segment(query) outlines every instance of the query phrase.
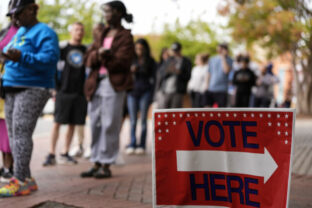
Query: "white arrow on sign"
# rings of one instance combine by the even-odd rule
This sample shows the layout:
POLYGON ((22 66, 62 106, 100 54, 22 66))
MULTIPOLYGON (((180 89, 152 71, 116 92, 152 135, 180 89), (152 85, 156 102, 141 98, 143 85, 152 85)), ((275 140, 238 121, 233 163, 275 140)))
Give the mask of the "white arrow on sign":
POLYGON ((222 172, 231 173, 252 175, 262 177, 264 177, 264 184, 268 181, 278 167, 277 163, 275 161, 272 157, 268 150, 265 148, 264 154, 239 152, 225 151, 177 151, 177 170, 181 172, 207 171, 212 172, 222 172))

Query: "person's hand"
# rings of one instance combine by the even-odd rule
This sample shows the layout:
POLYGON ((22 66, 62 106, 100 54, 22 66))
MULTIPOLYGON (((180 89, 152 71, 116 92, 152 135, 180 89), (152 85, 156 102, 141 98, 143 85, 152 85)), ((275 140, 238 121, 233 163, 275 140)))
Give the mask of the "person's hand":
POLYGON ((6 54, 6 58, 9 60, 13 61, 14 62, 18 62, 20 59, 21 55, 21 51, 20 51, 16 49, 9 49, 6 54))
POLYGON ((52 95, 52 99, 55 101, 56 100, 56 96, 57 92, 56 90, 52 90, 51 95, 52 95))
POLYGON ((133 64, 130 69, 132 73, 134 73, 138 70, 138 66, 134 64, 133 64))
POLYGON ((226 49, 222 49, 221 54, 223 57, 227 57, 228 55, 228 51, 226 49))

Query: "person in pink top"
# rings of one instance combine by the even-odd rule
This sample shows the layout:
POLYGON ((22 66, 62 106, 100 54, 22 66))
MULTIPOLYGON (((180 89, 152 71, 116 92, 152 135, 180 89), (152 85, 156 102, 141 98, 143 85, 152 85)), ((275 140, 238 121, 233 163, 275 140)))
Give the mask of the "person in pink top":
MULTIPOLYGON (((13 163, 13 158, 11 152, 11 147, 10 149, 8 134, 5 121, 4 112, 4 101, 1 97, 0 100, 0 150, 2 153, 3 162, 3 166, 0 170, 0 182, 4 183, 9 182, 9 181, 13 175, 12 171, 13 163)), ((4 29, 0 31, 0 49, 2 53, 4 47, 9 43, 18 30, 18 26, 17 26, 15 18, 13 16, 9 16, 11 20, 9 26, 4 29)), ((10 2, 9 5, 9 11, 11 6, 12 2, 10 2)), ((0 64, 2 68, 2 60, 0 64)))

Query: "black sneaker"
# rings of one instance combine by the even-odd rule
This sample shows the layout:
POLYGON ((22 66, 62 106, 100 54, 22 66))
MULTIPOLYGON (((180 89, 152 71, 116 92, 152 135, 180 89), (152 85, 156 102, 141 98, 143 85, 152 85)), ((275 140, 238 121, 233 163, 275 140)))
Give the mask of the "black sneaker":
POLYGON ((65 154, 61 154, 60 161, 59 160, 60 164, 63 164, 74 165, 78 163, 73 157, 69 156, 69 154, 67 153, 65 154))
POLYGON ((107 167, 102 167, 98 169, 98 170, 94 175, 95 178, 99 179, 108 178, 112 177, 112 174, 109 168, 107 167))
POLYGON ((0 181, 2 183, 9 183, 12 177, 13 177, 13 173, 10 171, 3 171, 0 181))
POLYGON ((49 154, 46 158, 46 160, 43 164, 44 167, 49 166, 54 166, 56 164, 55 155, 51 154, 49 154))
POLYGON ((2 176, 4 169, 5 168, 1 168, 0 171, 0 178, 2 176))
POLYGON ((101 168, 93 167, 87 171, 83 172, 82 172, 80 176, 83 178, 94 177, 95 173, 101 168))

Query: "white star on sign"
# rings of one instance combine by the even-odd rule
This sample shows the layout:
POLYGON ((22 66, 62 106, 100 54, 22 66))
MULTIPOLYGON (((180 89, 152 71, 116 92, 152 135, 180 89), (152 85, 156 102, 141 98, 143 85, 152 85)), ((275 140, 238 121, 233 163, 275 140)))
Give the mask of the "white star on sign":
POLYGON ((157 138, 159 139, 160 142, 162 139, 162 137, 157 138))
POLYGON ((280 118, 280 114, 277 114, 277 118, 280 118))
POLYGON ((254 114, 252 112, 251 117, 254 117, 254 114))
POLYGON ((260 116, 261 119, 263 116, 263 114, 258 115, 260 116))
POLYGON ((169 117, 167 116, 169 115, 165 114, 165 118, 169 117))
POLYGON ((195 113, 195 117, 198 117, 198 115, 199 114, 195 113))
POLYGON ((267 124, 270 126, 272 126, 272 123, 270 122, 267 124))
POLYGON ((161 118, 161 115, 159 113, 158 118, 161 118))
POLYGON ((202 116, 205 117, 206 116, 203 112, 202 116))
POLYGON ((166 133, 169 133, 169 129, 166 129, 166 133))
POLYGON ((288 123, 285 123, 285 127, 288 127, 288 123))
POLYGON ((285 116, 287 119, 289 117, 287 113, 285 116))
POLYGON ((238 114, 234 113, 234 117, 237 117, 237 115, 238 114))
POLYGON ((183 116, 183 114, 180 114, 181 119, 183 116))
POLYGON ((158 122, 158 125, 161 125, 161 122, 158 122))
POLYGON ((229 117, 229 114, 227 112, 226 117, 229 117))
POLYGON ((174 120, 173 124, 176 125, 176 122, 174 120))
POLYGON ((174 119, 176 115, 174 114, 172 116, 174 119))
POLYGON ((271 118, 271 114, 268 114, 268 118, 271 118))
POLYGON ((190 114, 187 114, 187 117, 190 117, 190 114))
POLYGON ((210 117, 213 117, 213 114, 211 112, 210 117))
POLYGON ((288 144, 288 140, 285 140, 285 144, 288 144))
POLYGON ((166 127, 168 124, 168 122, 165 122, 166 127))
POLYGON ((162 132, 160 128, 158 131, 160 134, 162 132))
POLYGON ((285 132, 285 135, 288 136, 288 132, 285 132))
POLYGON ((280 128, 281 125, 279 121, 277 124, 277 126, 279 126, 280 128))
POLYGON ((279 135, 281 135, 281 132, 279 131, 276 133, 279 135))
POLYGON ((221 115, 222 114, 218 113, 218 117, 221 117, 221 115))
POLYGON ((246 117, 247 116, 244 112, 243 116, 246 117))

